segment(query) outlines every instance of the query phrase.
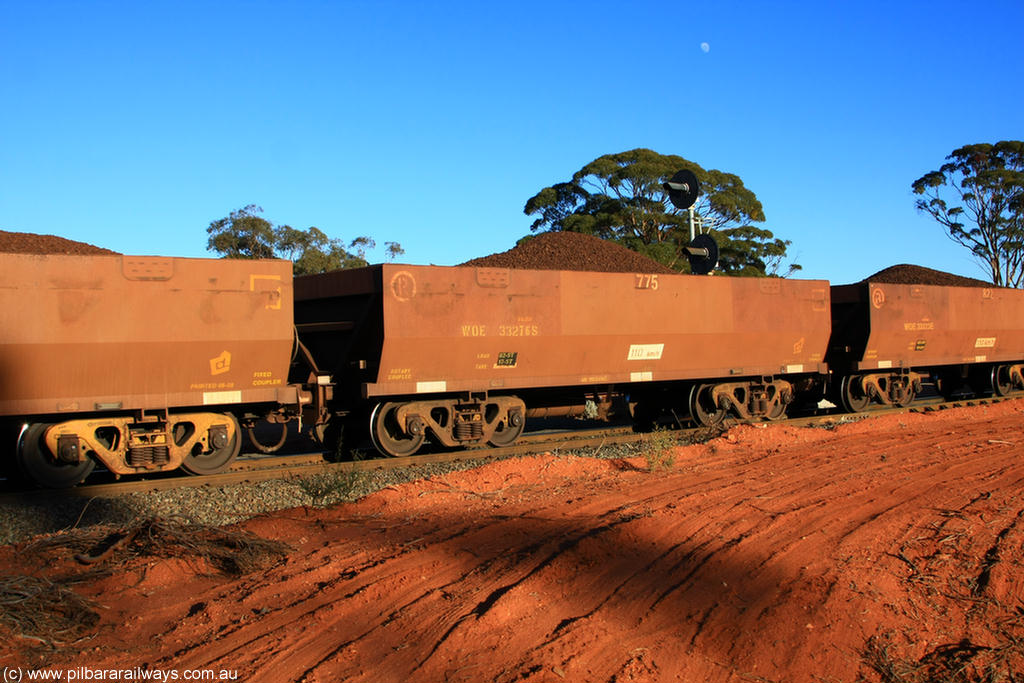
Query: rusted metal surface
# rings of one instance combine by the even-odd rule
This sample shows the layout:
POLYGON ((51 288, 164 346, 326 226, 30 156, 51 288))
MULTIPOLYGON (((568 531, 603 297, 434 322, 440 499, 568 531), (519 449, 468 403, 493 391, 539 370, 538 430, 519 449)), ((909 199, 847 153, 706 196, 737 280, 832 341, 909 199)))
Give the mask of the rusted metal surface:
POLYGON ((0 333, 0 415, 57 415, 276 401, 285 388, 293 339, 292 316, 291 264, 285 261, 253 261, 117 256, 77 256, 0 254, 0 303, 5 317, 0 333))
POLYGON ((837 372, 971 364, 989 364, 1024 360, 1024 292, 1005 288, 951 287, 869 282, 832 287, 832 297, 835 310, 829 362, 837 372))
POLYGON ((108 470, 119 475, 172 470, 186 464, 186 469, 203 472, 204 459, 195 457, 194 453, 207 453, 214 462, 208 469, 215 470, 234 459, 240 444, 240 435, 237 423, 230 416, 214 413, 173 413, 167 421, 140 422, 130 417, 91 417, 87 419, 66 420, 47 428, 43 437, 48 452, 56 455, 57 459, 76 463, 86 452, 103 463, 108 470))
POLYGON ((322 370, 334 373, 337 383, 358 385, 364 398, 473 391, 506 392, 527 388, 640 383, 713 377, 776 376, 822 372, 829 330, 829 289, 826 281, 706 277, 644 273, 608 273, 495 269, 491 268, 386 265, 296 279, 296 328, 322 370))

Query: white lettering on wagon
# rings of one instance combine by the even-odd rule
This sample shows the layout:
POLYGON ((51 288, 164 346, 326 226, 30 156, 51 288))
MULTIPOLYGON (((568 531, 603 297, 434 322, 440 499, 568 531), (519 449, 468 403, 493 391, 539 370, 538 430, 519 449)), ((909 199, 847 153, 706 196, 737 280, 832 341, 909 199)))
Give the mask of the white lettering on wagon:
POLYGON ((975 348, 994 348, 996 343, 996 337, 978 337, 975 342, 975 348))
POLYGON ((634 344, 630 345, 627 357, 627 361, 636 360, 658 360, 662 358, 664 347, 664 343, 658 344, 634 344))

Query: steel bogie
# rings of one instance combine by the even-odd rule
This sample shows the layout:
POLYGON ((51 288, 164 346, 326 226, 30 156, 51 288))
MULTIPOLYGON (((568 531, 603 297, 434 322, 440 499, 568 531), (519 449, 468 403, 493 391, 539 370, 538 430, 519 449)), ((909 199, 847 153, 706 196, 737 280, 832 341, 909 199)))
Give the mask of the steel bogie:
POLYGON ((925 375, 912 371, 885 373, 868 373, 860 375, 847 375, 841 378, 839 387, 839 396, 842 407, 849 412, 862 412, 874 404, 885 406, 905 407, 911 404, 920 392, 925 375))
POLYGON ((526 419, 526 406, 521 399, 509 395, 477 399, 447 398, 401 402, 390 402, 378 404, 371 413, 370 422, 371 439, 375 448, 383 454, 398 457, 412 455, 422 446, 428 436, 444 447, 458 447, 487 443, 497 446, 511 445, 524 430, 526 419))
POLYGON ((237 420, 230 414, 208 413, 187 413, 164 416, 99 418, 70 420, 54 424, 35 423, 29 426, 19 444, 19 460, 23 471, 36 483, 46 487, 61 486, 60 482, 77 478, 71 473, 77 469, 83 472, 77 484, 99 463, 116 476, 172 470, 181 467, 194 474, 212 474, 224 470, 238 454, 240 447, 240 431, 237 420))
POLYGON ((794 389, 789 381, 770 378, 761 378, 744 381, 725 382, 717 384, 703 384, 693 385, 690 391, 689 402, 691 418, 699 424, 706 426, 718 425, 728 414, 745 421, 764 419, 775 420, 784 417, 788 406, 793 401, 794 389))

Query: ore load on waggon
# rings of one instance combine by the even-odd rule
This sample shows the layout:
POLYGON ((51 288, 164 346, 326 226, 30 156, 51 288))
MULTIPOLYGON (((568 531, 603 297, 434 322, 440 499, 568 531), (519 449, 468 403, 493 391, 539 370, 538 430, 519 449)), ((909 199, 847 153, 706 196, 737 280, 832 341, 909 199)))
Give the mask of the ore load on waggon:
MULTIPOLYGON (((386 264, 293 279, 289 262, 127 256, 41 239, 30 253, 0 253, 0 299, 7 317, 0 331, 0 413, 5 433, 4 461, 44 487, 80 483, 98 462, 117 476, 181 468, 197 474, 225 469, 239 452, 242 432, 269 421, 279 430, 298 420, 332 454, 369 443, 385 456, 411 455, 428 443, 447 447, 513 443, 536 416, 574 416, 604 419, 628 413, 640 429, 664 419, 712 425, 725 419, 780 419, 797 403, 815 403, 827 396, 849 411, 913 401, 923 382, 934 382, 944 394, 1007 394, 1024 389, 1024 292, 936 279, 936 271, 901 265, 853 285, 830 286, 828 281, 681 275, 609 242, 585 235, 552 233, 535 237, 515 249, 454 267, 386 264)), ((281 442, 252 440, 259 449, 272 452, 281 442)))

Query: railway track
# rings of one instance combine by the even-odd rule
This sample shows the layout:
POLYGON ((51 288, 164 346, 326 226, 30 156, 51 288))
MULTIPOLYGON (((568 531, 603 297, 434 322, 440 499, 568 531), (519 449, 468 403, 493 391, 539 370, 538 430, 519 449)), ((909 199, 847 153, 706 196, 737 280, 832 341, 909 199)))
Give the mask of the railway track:
MULTIPOLYGON (((322 451, 285 455, 252 455, 239 459, 226 471, 218 474, 199 476, 183 476, 171 473, 145 478, 90 484, 62 490, 21 490, 0 492, 0 504, 41 499, 54 496, 87 498, 108 497, 137 492, 153 492, 185 487, 223 486, 272 480, 300 478, 321 473, 326 468, 341 471, 366 472, 377 470, 398 469, 419 465, 444 464, 472 460, 487 460, 518 455, 600 448, 643 441, 649 435, 634 432, 630 426, 621 425, 586 430, 533 432, 524 434, 515 445, 497 448, 482 447, 464 450, 417 454, 409 457, 378 458, 336 463, 327 462, 322 451)), ((1011 396, 945 401, 938 399, 921 400, 908 407, 873 410, 856 414, 836 412, 788 418, 774 422, 757 423, 813 427, 861 420, 877 416, 913 412, 927 412, 996 403, 1020 397, 1011 396)), ((706 427, 675 429, 672 434, 682 441, 693 441, 709 434, 706 427)), ((723 430, 736 425, 735 421, 727 420, 722 426, 723 430)))

